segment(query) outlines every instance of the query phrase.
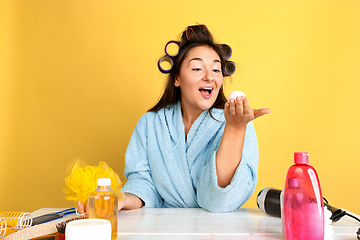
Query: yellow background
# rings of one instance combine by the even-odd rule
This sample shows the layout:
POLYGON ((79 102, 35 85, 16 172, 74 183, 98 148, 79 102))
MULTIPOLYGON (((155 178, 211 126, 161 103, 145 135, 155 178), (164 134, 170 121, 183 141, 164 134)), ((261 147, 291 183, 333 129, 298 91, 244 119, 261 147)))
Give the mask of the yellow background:
POLYGON ((334 205, 359 214, 360 210, 359 170, 360 126, 359 104, 360 100, 360 0, 304 0, 300 1, 282 0, 226 0, 222 1, 206 0, 155 1, 139 0, 0 0, 0 193, 0 211, 33 211, 42 207, 75 206, 64 199, 65 195, 62 191, 67 163, 77 156, 93 166, 104 160, 120 175, 123 182, 124 155, 131 134, 139 117, 156 102, 163 89, 165 76, 157 70, 157 60, 163 56, 166 42, 177 39, 186 26, 198 23, 206 24, 218 42, 229 44, 233 50, 232 60, 237 63, 237 70, 231 79, 226 80, 226 95, 235 90, 245 91, 253 108, 270 107, 272 114, 255 121, 260 150, 259 180, 254 195, 243 207, 256 207, 256 194, 265 187, 283 188, 288 167, 293 164, 293 151, 309 151, 311 163, 318 172, 324 196, 334 205))

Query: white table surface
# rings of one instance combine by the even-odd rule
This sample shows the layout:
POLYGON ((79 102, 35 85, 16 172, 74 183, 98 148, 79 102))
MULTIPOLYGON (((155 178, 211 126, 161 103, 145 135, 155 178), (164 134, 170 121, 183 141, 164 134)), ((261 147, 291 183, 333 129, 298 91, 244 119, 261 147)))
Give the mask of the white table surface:
MULTIPOLYGON (((218 240, 275 239, 282 239, 281 219, 264 214, 258 209, 239 209, 233 212, 227 213, 211 213, 205 210, 197 208, 192 209, 186 208, 164 208, 160 209, 148 208, 142 208, 134 210, 123 210, 119 212, 118 225, 118 236, 117 240, 218 240)), ((341 240, 348 239, 357 240, 356 233, 360 226, 360 223, 350 217, 346 216, 340 220, 328 226, 334 233, 326 235, 326 239, 341 240)), ((33 216, 41 215, 46 213, 64 210, 61 208, 42 208, 32 213, 33 216)), ((64 218, 71 218, 75 215, 69 215, 64 218)), ((58 219, 57 222, 65 220, 63 219, 58 219)))

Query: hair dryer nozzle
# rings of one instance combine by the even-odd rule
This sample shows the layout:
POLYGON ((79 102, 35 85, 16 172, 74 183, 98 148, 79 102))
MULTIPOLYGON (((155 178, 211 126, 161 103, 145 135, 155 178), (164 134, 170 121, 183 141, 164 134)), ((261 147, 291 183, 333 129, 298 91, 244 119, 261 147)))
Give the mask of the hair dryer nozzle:
POLYGON ((264 213, 277 217, 281 217, 281 211, 280 196, 282 191, 278 189, 270 188, 264 188, 264 189, 260 191, 257 197, 257 205, 260 210, 264 213))

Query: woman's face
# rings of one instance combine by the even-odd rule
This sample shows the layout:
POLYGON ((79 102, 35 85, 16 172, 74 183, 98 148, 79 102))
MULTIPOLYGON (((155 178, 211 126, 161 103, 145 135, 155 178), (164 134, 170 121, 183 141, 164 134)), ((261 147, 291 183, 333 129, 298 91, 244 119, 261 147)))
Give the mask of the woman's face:
POLYGON ((180 73, 175 78, 174 86, 181 88, 181 103, 183 111, 191 111, 200 112, 210 108, 216 100, 223 82, 223 77, 220 57, 215 51, 215 50, 208 46, 200 46, 191 49, 187 54, 182 63, 180 69, 180 73))

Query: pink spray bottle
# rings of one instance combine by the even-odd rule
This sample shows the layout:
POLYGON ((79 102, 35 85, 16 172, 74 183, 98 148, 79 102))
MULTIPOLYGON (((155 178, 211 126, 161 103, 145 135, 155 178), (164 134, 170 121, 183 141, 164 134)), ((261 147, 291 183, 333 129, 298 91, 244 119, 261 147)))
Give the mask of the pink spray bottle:
POLYGON ((308 164, 308 153, 304 152, 294 152, 294 165, 290 167, 287 173, 283 197, 282 221, 283 223, 283 234, 286 240, 324 240, 324 211, 322 194, 318 176, 314 168, 308 164))

